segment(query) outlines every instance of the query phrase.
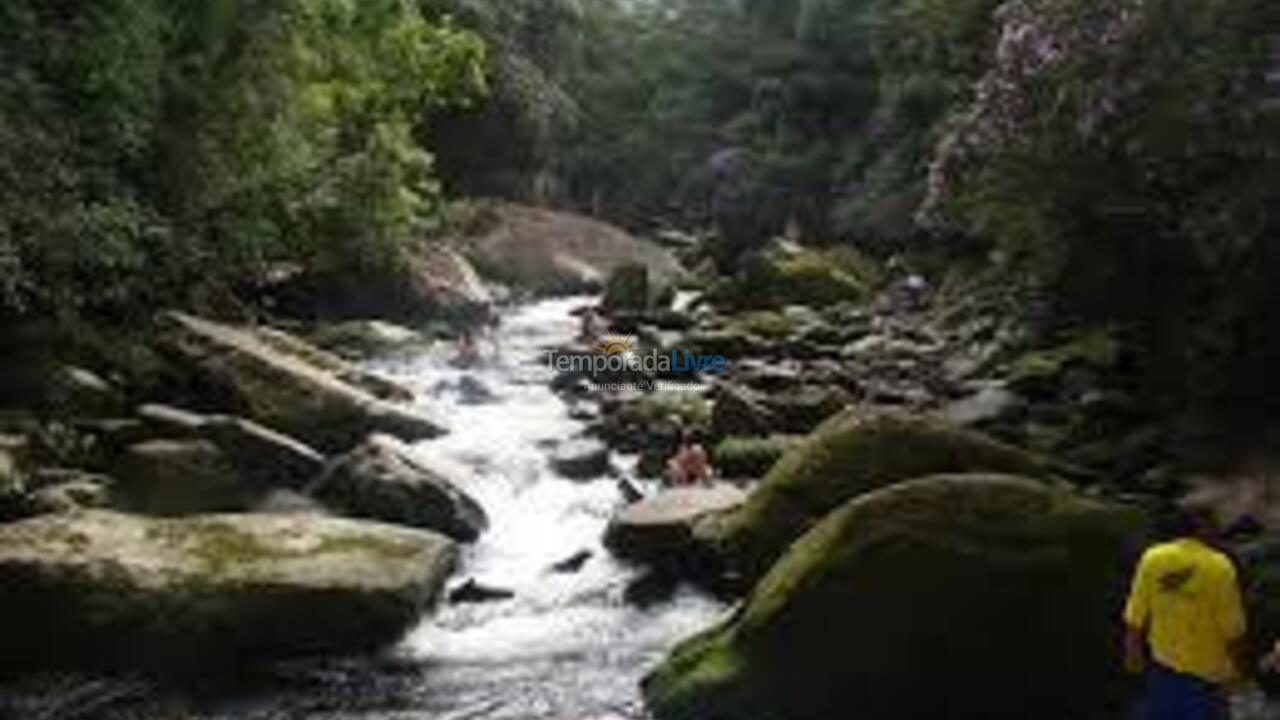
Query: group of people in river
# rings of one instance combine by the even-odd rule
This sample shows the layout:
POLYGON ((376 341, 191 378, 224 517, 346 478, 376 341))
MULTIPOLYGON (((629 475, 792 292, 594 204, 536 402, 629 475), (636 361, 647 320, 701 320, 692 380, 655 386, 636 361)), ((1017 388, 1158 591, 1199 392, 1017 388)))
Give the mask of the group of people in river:
POLYGON ((1248 698, 1253 672, 1280 674, 1280 642, 1253 668, 1246 658, 1246 615, 1235 561, 1221 543, 1218 521, 1211 502, 1193 496, 1179 505, 1172 539, 1149 547, 1137 565, 1123 614, 1125 628, 1124 651, 1126 669, 1146 677, 1140 712, 1141 720, 1224 720, 1241 714, 1230 712, 1231 698, 1248 698))

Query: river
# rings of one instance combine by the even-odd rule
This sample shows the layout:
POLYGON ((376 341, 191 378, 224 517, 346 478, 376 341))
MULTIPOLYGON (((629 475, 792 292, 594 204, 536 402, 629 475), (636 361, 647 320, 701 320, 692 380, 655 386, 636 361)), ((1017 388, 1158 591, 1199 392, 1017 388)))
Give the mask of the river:
MULTIPOLYGON (((544 350, 569 343, 578 327, 570 312, 590 299, 569 297, 512 307, 504 315, 496 348, 485 343, 486 358, 478 367, 462 371, 449 365, 449 347, 440 347, 379 359, 370 366, 414 388, 419 402, 449 423, 450 435, 415 446, 415 451, 436 466, 445 466, 488 512, 491 529, 465 551, 455 580, 470 578, 515 592, 510 600, 473 604, 443 604, 383 658, 290 663, 242 677, 180 689, 141 680, 88 678, 38 678, 4 689, 24 720, 172 720, 551 720, 611 720, 645 718, 637 683, 677 640, 712 623, 723 607, 715 601, 686 588, 667 601, 644 608, 627 604, 623 593, 640 572, 614 560, 599 546, 604 527, 622 500, 612 478, 580 483, 556 476, 548 462, 555 444, 584 432, 585 424, 570 417, 568 406, 552 392, 544 350), (577 573, 555 573, 550 567, 586 549, 592 555, 577 573), (475 402, 476 383, 493 393, 489 402, 475 402)), ((629 462, 615 458, 615 470, 625 477, 629 462)))

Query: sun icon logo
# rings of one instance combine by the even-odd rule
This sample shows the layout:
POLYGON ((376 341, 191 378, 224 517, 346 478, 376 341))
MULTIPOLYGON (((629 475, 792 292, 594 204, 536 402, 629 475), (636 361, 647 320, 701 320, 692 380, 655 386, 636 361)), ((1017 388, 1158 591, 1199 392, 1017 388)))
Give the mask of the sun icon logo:
POLYGON ((623 336, 608 334, 599 345, 593 347, 609 356, 620 354, 628 354, 635 351, 635 345, 630 335, 623 336))

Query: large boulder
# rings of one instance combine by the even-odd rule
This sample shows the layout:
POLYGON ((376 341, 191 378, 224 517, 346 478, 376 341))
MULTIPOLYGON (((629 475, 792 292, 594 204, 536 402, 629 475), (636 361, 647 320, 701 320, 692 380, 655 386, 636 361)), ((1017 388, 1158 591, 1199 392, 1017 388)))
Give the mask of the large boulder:
POLYGON ((745 606, 722 624, 680 645, 644 684, 647 701, 660 720, 776 720, 947 718, 958 720, 1029 717, 1063 720, 1124 715, 1114 704, 1122 682, 1115 625, 1124 591, 1128 561, 1137 548, 1144 525, 1141 513, 1097 502, 1027 479, 986 475, 928 477, 854 498, 797 541, 757 586, 745 606))
POLYGON ((677 562, 688 554, 693 546, 692 528, 706 516, 729 511, 740 507, 746 499, 746 493, 733 485, 716 484, 707 486, 670 489, 625 507, 612 520, 606 530, 604 543, 616 556, 640 562, 662 564, 677 562))
POLYGON ((828 513, 853 497, 900 481, 932 474, 987 471, 1038 477, 1047 476, 1042 462, 1035 456, 982 435, 914 416, 852 409, 835 416, 790 449, 773 466, 742 509, 699 529, 703 539, 725 556, 730 567, 748 581, 759 577, 782 553, 788 545, 828 513))
POLYGON ((335 460, 321 477, 308 489, 308 494, 329 507, 353 516, 433 530, 463 542, 473 542, 486 529, 488 521, 483 508, 453 482, 414 456, 407 445, 390 436, 375 434, 351 452, 335 460))
POLYGON ((233 515, 164 520, 88 510, 33 519, 0 527, 0 606, 6 609, 0 620, 0 666, 30 670, 42 667, 93 667, 182 671, 214 666, 239 667, 258 660, 371 651, 398 639, 437 595, 454 563, 454 548, 446 539, 431 533, 376 524, 306 516, 233 515))
POLYGON ((879 271, 871 261, 850 247, 823 249, 807 248, 788 243, 777 243, 767 251, 754 257, 737 276, 721 280, 709 290, 708 297, 713 303, 732 308, 773 308, 791 305, 808 305, 814 307, 825 307, 835 303, 865 299, 879 283, 879 271))
POLYGON ((484 276, 533 292, 552 293, 600 289, 614 270, 625 265, 642 265, 649 270, 651 279, 666 280, 680 276, 680 267, 669 251, 655 244, 634 237, 619 228, 582 216, 508 203, 484 203, 473 207, 462 228, 468 257, 484 276))
POLYGON ((716 444, 712 453, 712 463, 717 472, 723 477, 738 479, 757 479, 763 477, 796 441, 794 437, 783 435, 774 435, 767 437, 726 437, 716 444))
POLYGON ((163 343, 195 371, 200 380, 222 400, 232 403, 249 418, 325 449, 343 449, 356 444, 372 432, 385 432, 413 439, 436 437, 444 432, 440 423, 384 400, 350 383, 352 376, 343 370, 346 364, 334 365, 323 353, 288 335, 240 329, 174 311, 162 315, 163 343))

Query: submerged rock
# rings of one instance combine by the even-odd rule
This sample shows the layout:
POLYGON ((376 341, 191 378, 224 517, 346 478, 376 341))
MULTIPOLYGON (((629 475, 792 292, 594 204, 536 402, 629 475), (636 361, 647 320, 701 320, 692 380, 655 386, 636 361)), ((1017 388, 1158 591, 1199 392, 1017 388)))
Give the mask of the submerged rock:
POLYGON ((575 438, 560 444, 555 450, 551 458, 551 464, 556 472, 570 479, 581 480, 592 479, 607 474, 610 468, 609 461, 609 449, 602 441, 592 438, 575 438))
POLYGON ((940 473, 990 471, 1040 477, 1047 475, 1042 462, 1035 456, 971 431, 955 428, 929 419, 893 413, 873 413, 852 409, 833 417, 782 455, 741 509, 699 529, 702 539, 724 553, 732 566, 749 580, 760 576, 782 553, 788 545, 829 512, 853 497, 903 480, 940 473))
POLYGON ((683 643, 643 685, 648 704, 661 720, 705 720, 709 718, 821 720, 855 715, 866 720, 933 717, 978 720, 1000 717, 1033 717, 1060 720, 1107 716, 1122 686, 1114 619, 1125 588, 1127 562, 1142 534, 1141 513, 1095 502, 1031 480, 994 476, 948 476, 914 480, 853 499, 798 540, 758 585, 745 606, 719 626, 683 643))
POLYGON ((470 604, 501 601, 510 599, 515 597, 515 592, 505 588, 500 588, 483 584, 473 578, 468 579, 448 592, 448 602, 455 604, 470 604))
POLYGON ((42 667, 144 669, 172 672, 222 666, 239 667, 258 660, 326 654, 359 653, 374 650, 400 638, 439 592, 455 561, 452 545, 442 537, 421 531, 336 519, 258 515, 202 516, 178 520, 162 520, 98 511, 45 516, 0 527, 0 606, 7 610, 0 618, 0 665, 28 670, 42 667))
POLYGON ((461 542, 473 542, 487 527, 488 521, 482 507, 453 482, 412 455, 411 449, 401 441, 387 435, 374 435, 348 454, 335 460, 320 479, 308 490, 309 494, 328 506, 354 516, 434 530, 461 542))
POLYGON ((353 446, 371 432, 386 432, 412 439, 435 437, 445 432, 441 424, 383 400, 349 382, 351 375, 328 361, 320 351, 284 334, 244 330, 172 311, 163 316, 165 345, 188 364, 208 387, 256 421, 328 450, 353 446))

